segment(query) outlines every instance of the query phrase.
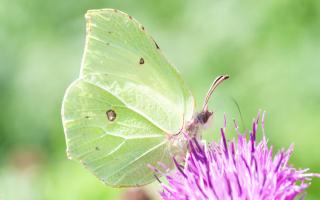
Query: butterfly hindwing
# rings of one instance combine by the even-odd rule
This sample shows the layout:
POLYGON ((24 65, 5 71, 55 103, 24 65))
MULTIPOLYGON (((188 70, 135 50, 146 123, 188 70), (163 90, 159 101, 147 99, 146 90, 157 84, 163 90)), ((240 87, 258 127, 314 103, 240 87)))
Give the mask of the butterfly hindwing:
POLYGON ((67 139, 68 155, 72 158, 80 161, 99 178, 109 185, 122 186, 141 185, 149 182, 153 176, 152 171, 145 167, 148 163, 156 165, 155 157, 161 162, 169 163, 169 155, 166 151, 168 143, 165 139, 165 133, 142 116, 129 109, 114 96, 102 89, 83 80, 78 80, 69 88, 64 105, 64 125, 67 139), (108 120, 106 113, 109 109, 115 112, 115 117, 112 121, 108 120))

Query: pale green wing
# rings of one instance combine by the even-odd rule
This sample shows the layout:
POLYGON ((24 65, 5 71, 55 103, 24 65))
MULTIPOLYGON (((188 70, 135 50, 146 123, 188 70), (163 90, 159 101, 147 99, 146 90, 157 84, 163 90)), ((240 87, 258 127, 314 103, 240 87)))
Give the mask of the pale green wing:
POLYGON ((147 32, 143 26, 130 16, 120 11, 108 9, 102 10, 91 10, 86 14, 87 24, 87 37, 81 72, 81 76, 83 77, 89 74, 107 74, 114 77, 114 79, 121 78, 122 85, 115 84, 110 80, 111 84, 104 85, 104 87, 108 87, 110 92, 114 94, 119 98, 128 106, 147 118, 168 133, 177 133, 181 128, 186 120, 191 119, 193 112, 193 98, 174 67, 166 60, 155 42, 147 32), (127 86, 124 88, 120 86, 127 86))
POLYGON ((62 115, 67 144, 67 149, 69 157, 80 161, 100 179, 110 186, 136 186, 146 184, 154 180, 153 173, 146 164, 156 165, 159 160, 170 167, 172 165, 170 152, 171 146, 167 139, 169 135, 178 133, 191 118, 193 113, 193 98, 176 71, 166 60, 159 50, 158 46, 139 23, 126 14, 115 10, 106 9, 89 11, 86 15, 87 23, 87 37, 80 78, 73 83, 68 89, 63 102, 62 115), (112 111, 112 118, 108 117, 108 111, 112 111))
POLYGON ((145 118, 129 108, 113 95, 107 91, 98 86, 81 79, 72 84, 66 94, 63 106, 63 119, 67 143, 67 151, 70 158, 78 160, 82 163, 100 179, 106 183, 113 186, 129 186, 142 185, 152 181, 153 177, 152 171, 146 167, 147 163, 157 166, 156 159, 165 163, 170 163, 170 158, 168 150, 168 144, 165 138, 164 132, 150 122, 145 118), (109 121, 106 115, 106 110, 112 110, 116 113, 116 117, 113 121, 109 121))

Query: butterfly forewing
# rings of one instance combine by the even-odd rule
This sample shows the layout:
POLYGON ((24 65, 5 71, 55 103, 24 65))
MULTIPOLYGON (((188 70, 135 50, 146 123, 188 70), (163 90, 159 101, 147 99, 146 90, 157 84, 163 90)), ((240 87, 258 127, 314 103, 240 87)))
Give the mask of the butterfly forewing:
POLYGON ((88 11, 86 15, 87 23, 87 36, 80 77, 67 90, 63 103, 62 114, 66 137, 68 152, 70 157, 80 161, 100 179, 111 186, 134 186, 146 184, 154 180, 153 173, 146 164, 156 165, 159 160, 170 167, 172 165, 169 145, 167 139, 167 135, 176 134, 192 116, 194 106, 192 97, 175 68, 170 65, 161 52, 159 47, 138 22, 126 14, 116 10, 105 9, 88 11))
POLYGON ((154 41, 148 34, 142 25, 128 15, 116 10, 94 10, 88 12, 86 16, 87 20, 87 36, 86 47, 81 72, 82 76, 98 73, 112 75, 121 78, 127 82, 129 86, 121 90, 116 91, 111 88, 110 92, 120 92, 119 98, 129 106, 135 109, 155 122, 164 130, 169 133, 177 133, 183 124, 183 117, 186 121, 191 118, 193 105, 192 98, 176 70, 172 67, 164 57, 154 41), (144 103, 143 100, 131 98, 129 99, 121 97, 121 95, 134 97, 140 95, 146 87, 152 92, 147 95, 151 96, 155 96, 153 102, 148 102, 144 103), (165 114, 154 112, 154 107, 162 109, 165 114), (131 92, 130 87, 135 87, 135 90, 131 92), (185 105, 187 103, 189 108, 186 110, 185 105), (162 98, 157 100, 157 96, 162 96, 162 98))

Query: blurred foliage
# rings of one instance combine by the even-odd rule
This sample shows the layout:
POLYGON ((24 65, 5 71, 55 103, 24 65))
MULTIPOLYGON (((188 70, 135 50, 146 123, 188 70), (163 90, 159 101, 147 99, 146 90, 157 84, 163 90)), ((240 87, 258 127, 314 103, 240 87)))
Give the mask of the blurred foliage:
MULTIPOLYGON (((169 0, 156 1, 146 0, 123 1, 117 0, 66 1, 62 0, 49 1, 33 0, 0 0, 0 90, 1 94, 0 139, 0 199, 49 199, 117 199, 120 190, 106 187, 77 163, 67 160, 65 153, 65 144, 60 115, 61 102, 65 90, 69 83, 78 76, 84 43, 85 29, 84 13, 89 9, 110 7, 119 9, 128 13, 138 19, 156 39, 167 56, 176 66, 192 90, 197 101, 197 107, 200 108, 203 97, 215 76, 222 74, 231 74, 231 79, 218 89, 210 103, 210 108, 215 111, 214 123, 206 131, 206 139, 217 138, 217 130, 222 124, 223 113, 226 112, 230 122, 232 118, 240 120, 239 112, 233 99, 238 103, 245 123, 242 127, 250 126, 251 121, 259 109, 267 110, 266 127, 270 143, 278 149, 294 142, 295 150, 291 163, 297 168, 310 168, 311 171, 320 172, 320 132, 318 127, 320 120, 320 0, 272 0, 268 1, 202 0, 197 1, 169 0)), ((305 199, 320 199, 320 180, 314 179, 305 199)))

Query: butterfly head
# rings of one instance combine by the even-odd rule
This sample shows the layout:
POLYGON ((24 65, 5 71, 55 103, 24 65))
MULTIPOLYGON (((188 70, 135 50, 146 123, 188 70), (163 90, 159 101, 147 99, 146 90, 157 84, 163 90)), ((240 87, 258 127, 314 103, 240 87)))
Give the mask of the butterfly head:
POLYGON ((204 111, 203 111, 196 115, 195 120, 195 122, 200 124, 202 125, 207 123, 211 116, 212 116, 213 112, 211 112, 207 110, 206 110, 204 111))
POLYGON ((211 96, 213 92, 217 87, 220 84, 225 80, 226 80, 230 77, 227 75, 222 75, 218 77, 217 77, 212 84, 209 89, 207 94, 205 98, 203 107, 202 112, 196 115, 195 122, 202 125, 207 123, 208 119, 209 120, 213 113, 208 110, 208 102, 211 97, 211 96))
POLYGON ((209 89, 205 99, 202 111, 195 116, 188 124, 186 128, 188 135, 192 136, 196 136, 200 135, 198 133, 199 128, 206 124, 209 120, 213 114, 213 112, 210 112, 208 109, 208 102, 213 92, 220 83, 229 78, 229 76, 227 75, 222 75, 218 77, 217 77, 209 89))

